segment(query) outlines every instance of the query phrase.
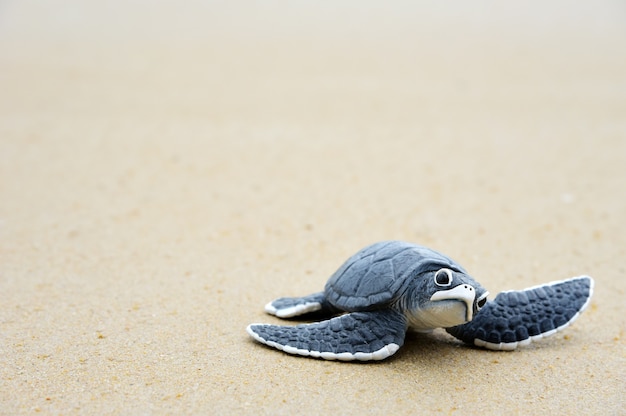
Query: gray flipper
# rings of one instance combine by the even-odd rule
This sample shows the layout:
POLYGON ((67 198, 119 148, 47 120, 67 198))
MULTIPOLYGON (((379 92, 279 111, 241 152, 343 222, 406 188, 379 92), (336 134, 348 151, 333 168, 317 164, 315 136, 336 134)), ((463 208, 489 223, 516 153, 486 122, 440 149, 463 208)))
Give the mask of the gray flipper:
POLYGON ((265 311, 280 318, 290 318, 311 313, 318 315, 323 315, 330 316, 338 313, 339 311, 327 302, 323 292, 319 292, 303 297, 286 297, 277 299, 265 305, 265 311))
POLYGON ((334 360, 350 361, 355 360, 364 361, 384 359, 392 355, 403 345, 407 326, 406 318, 401 314, 392 310, 368 312, 356 312, 336 317, 322 322, 292 326, 283 326, 264 324, 253 324, 247 327, 247 332, 257 341, 291 354, 334 360))
POLYGON ((594 280, 586 275, 570 279, 533 287, 520 291, 510 291, 502 292, 492 301, 487 303, 470 323, 446 329, 450 334, 467 343, 494 350, 511 350, 541 338, 549 336, 563 329, 573 322, 588 305, 593 292, 594 280))

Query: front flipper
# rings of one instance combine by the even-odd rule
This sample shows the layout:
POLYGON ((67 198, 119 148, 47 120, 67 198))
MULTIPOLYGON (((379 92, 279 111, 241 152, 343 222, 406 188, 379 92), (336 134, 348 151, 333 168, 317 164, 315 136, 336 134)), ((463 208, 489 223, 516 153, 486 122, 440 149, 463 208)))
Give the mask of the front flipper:
POLYGON ((277 299, 265 305, 265 311, 280 318, 290 318, 311 313, 322 315, 330 316, 338 312, 326 299, 323 292, 319 292, 303 297, 286 297, 277 299))
POLYGON ((467 343, 494 350, 511 350, 541 338, 549 336, 563 329, 573 322, 588 305, 593 292, 593 279, 587 275, 566 280, 554 282, 520 291, 511 291, 501 292, 495 299, 484 306, 471 322, 462 325, 446 329, 450 334, 467 343))
POLYGON ((350 361, 355 360, 364 361, 384 359, 394 354, 403 344, 407 326, 406 320, 404 316, 392 310, 366 312, 354 312, 316 323, 293 326, 283 326, 264 324, 252 324, 247 327, 247 332, 257 341, 290 354, 333 360, 350 361))

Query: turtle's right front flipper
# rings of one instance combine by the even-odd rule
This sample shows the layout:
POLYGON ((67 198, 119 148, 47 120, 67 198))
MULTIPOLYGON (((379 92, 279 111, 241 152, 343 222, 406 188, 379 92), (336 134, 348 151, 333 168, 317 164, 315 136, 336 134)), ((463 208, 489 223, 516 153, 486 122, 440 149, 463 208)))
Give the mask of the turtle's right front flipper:
POLYGON ((320 315, 330 316, 337 314, 338 310, 331 305, 326 299, 323 292, 319 292, 303 297, 285 297, 277 299, 265 305, 265 311, 270 314, 282 318, 290 318, 312 313, 320 315))
POLYGON ((450 334, 467 343, 493 350, 511 350, 562 330, 573 322, 588 305, 593 292, 594 280, 587 276, 581 276, 574 278, 534 287, 519 291, 512 291, 502 292, 492 301, 487 303, 480 311, 473 320, 465 324, 446 329, 450 334))
POLYGON ((369 312, 355 312, 316 323, 293 326, 283 326, 264 324, 253 324, 247 327, 247 332, 257 341, 291 354, 334 360, 350 361, 354 360, 365 361, 384 359, 394 354, 403 344, 407 326, 406 318, 401 314, 393 310, 385 310, 369 312))

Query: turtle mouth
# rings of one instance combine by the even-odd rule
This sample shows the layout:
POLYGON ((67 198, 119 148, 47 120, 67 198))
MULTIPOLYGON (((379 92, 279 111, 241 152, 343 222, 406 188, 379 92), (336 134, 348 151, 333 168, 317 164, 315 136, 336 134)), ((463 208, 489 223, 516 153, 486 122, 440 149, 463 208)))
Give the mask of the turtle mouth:
MULTIPOLYGON (((466 284, 462 284, 448 290, 437 291, 430 298, 431 301, 441 301, 450 300, 463 302, 466 306, 466 322, 472 321, 474 310, 473 306, 476 296, 476 290, 470 285, 466 284)), ((481 295, 481 299, 487 297, 481 295)))

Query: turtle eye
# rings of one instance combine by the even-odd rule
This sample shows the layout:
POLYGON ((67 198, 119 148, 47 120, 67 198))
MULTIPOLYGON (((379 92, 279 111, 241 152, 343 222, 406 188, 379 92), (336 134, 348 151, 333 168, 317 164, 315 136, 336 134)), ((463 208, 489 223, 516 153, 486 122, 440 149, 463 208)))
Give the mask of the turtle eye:
POLYGON ((477 300, 477 309, 479 310, 483 308, 487 302, 487 297, 489 293, 487 291, 482 297, 477 300))
POLYGON ((451 285, 453 279, 451 270, 446 268, 442 268, 435 273, 434 278, 435 283, 439 286, 447 286, 451 285))

